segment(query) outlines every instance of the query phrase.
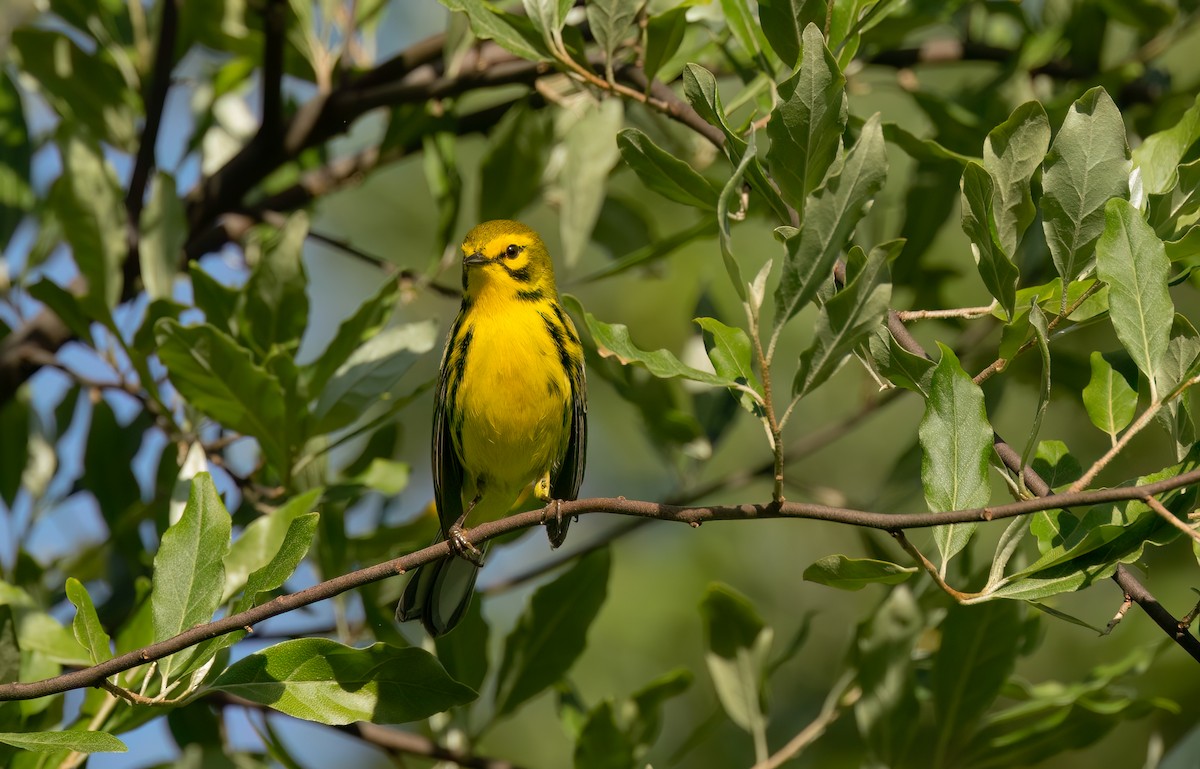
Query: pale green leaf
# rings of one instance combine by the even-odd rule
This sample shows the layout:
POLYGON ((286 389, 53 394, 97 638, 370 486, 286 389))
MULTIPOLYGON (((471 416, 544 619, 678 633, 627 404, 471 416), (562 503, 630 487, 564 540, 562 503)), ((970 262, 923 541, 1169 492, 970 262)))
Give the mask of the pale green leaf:
POLYGON ((904 241, 895 240, 872 249, 869 255, 863 256, 861 249, 853 248, 847 261, 848 283, 822 306, 816 322, 813 342, 801 355, 792 388, 794 396, 804 396, 827 380, 850 355, 884 322, 891 296, 891 288, 888 264, 900 251, 904 241))
MULTIPOLYGON (((992 450, 993 432, 987 418, 982 391, 962 368, 953 352, 939 342, 942 357, 933 371, 930 393, 919 429, 919 440, 923 453, 921 474, 927 505, 931 511, 936 512, 982 507, 989 502, 990 490, 987 475, 988 461, 992 450)), ((965 546, 977 524, 949 524, 936 527, 933 533, 944 563, 965 546)))
POLYGON ((1014 255, 1025 231, 1035 218, 1036 210, 1031 197, 1030 181, 1045 157, 1050 144, 1051 132, 1046 113, 1040 102, 1032 101, 1019 106, 1006 121, 990 131, 985 142, 983 152, 983 166, 994 181, 993 218, 999 242, 1007 255, 1014 255))
POLYGON ((302 719, 330 725, 342 725, 360 721, 388 724, 416 721, 476 699, 476 691, 450 678, 434 656, 419 648, 397 648, 380 643, 364 648, 354 648, 321 638, 308 638, 282 642, 250 655, 229 666, 211 685, 211 690, 226 692, 302 719))
POLYGON ((804 227, 786 241, 787 254, 781 278, 775 294, 776 302, 775 326, 779 327, 814 298, 823 282, 827 280, 834 264, 864 213, 867 204, 882 186, 887 172, 887 159, 878 114, 874 114, 864 125, 857 142, 846 154, 840 166, 835 165, 825 183, 805 200, 804 227))
POLYGON ((1105 226, 1096 246, 1098 278, 1109 285, 1110 316, 1118 338, 1142 373, 1151 379, 1152 395, 1159 368, 1167 347, 1174 310, 1167 283, 1170 266, 1162 243, 1137 209, 1125 200, 1115 197, 1105 207, 1105 226))
POLYGON ((816 561, 805 569, 802 576, 804 580, 845 590, 858 591, 871 584, 883 584, 890 585, 899 584, 907 580, 919 570, 915 567, 905 567, 889 562, 873 559, 855 559, 840 554, 827 556, 816 561))
POLYGON ((784 199, 806 216, 807 198, 818 189, 838 154, 847 118, 847 101, 845 93, 845 79, 827 48, 820 30, 810 23, 803 33, 803 60, 799 69, 792 77, 779 84, 779 101, 766 128, 772 143, 767 153, 767 160, 784 199))
POLYGON ((1071 282, 1089 267, 1093 259, 1097 240, 1105 228, 1105 205, 1111 198, 1128 198, 1129 156, 1124 125, 1119 111, 1103 87, 1094 87, 1073 104, 1043 164, 1043 197, 1041 202, 1046 240, 1058 272, 1065 282, 1071 282))
POLYGON ((675 202, 710 211, 716 209, 719 192, 715 185, 696 171, 691 166, 656 145, 646 134, 635 128, 626 128, 617 133, 617 145, 624 160, 648 188, 675 202))
MULTIPOLYGON (((155 641, 168 639, 196 625, 210 621, 219 605, 225 580, 223 560, 229 548, 231 524, 230 517, 218 494, 211 478, 207 473, 199 473, 193 479, 188 502, 178 522, 166 530, 154 559, 153 591, 151 596, 155 641)), ((186 650, 160 660, 158 664, 161 675, 168 681, 173 670, 191 657, 191 651, 186 650)))
POLYGON ((1122 430, 1130 424, 1135 414, 1137 402, 1137 392, 1128 383, 1122 375, 1115 371, 1099 351, 1093 351, 1090 356, 1091 376, 1083 391, 1083 402, 1089 417, 1094 425, 1114 438, 1122 430))
POLYGON ((1004 310, 1007 320, 1011 320, 1015 314, 1016 292, 1020 273, 1009 252, 1001 242, 995 220, 996 191, 993 179, 983 166, 972 161, 965 167, 961 182, 962 206, 962 228, 970 239, 978 271, 986 288, 1004 310))
POLYGON ((33 732, 22 732, 16 733, 0 732, 0 742, 25 750, 43 753, 53 753, 61 751, 72 751, 83 753, 115 752, 122 753, 128 750, 125 744, 109 733, 75 730, 67 731, 33 732))
POLYGON ((112 658, 110 637, 101 624, 94 605, 88 592, 81 582, 73 577, 66 580, 65 589, 67 597, 76 608, 76 615, 72 624, 73 630, 76 640, 87 649, 94 665, 112 658))

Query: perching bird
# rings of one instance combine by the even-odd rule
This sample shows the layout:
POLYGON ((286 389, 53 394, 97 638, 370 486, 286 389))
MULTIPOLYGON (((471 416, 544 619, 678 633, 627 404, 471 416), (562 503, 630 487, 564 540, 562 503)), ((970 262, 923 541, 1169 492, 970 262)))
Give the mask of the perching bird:
MULTIPOLYGON (((401 621, 419 618, 433 637, 453 629, 468 607, 483 554, 462 536, 464 522, 474 525, 503 517, 532 490, 540 501, 575 499, 583 477, 586 446, 586 389, 582 349, 577 332, 559 302, 550 255, 537 232, 517 221, 499 220, 482 223, 470 231, 463 244, 463 302, 445 343, 435 401, 432 454, 435 500, 441 527, 439 539, 449 539, 457 555, 423 566, 413 574, 396 611, 401 621)), ((570 520, 555 516, 545 523, 553 548, 563 543, 570 520)))

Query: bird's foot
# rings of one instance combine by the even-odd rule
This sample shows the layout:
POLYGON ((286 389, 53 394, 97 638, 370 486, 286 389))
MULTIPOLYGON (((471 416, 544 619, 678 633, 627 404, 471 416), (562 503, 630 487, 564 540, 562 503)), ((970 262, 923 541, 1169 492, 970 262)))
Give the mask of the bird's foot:
POLYGON ((450 527, 447 538, 451 549, 454 554, 479 566, 483 566, 483 552, 466 538, 466 530, 458 525, 450 527))

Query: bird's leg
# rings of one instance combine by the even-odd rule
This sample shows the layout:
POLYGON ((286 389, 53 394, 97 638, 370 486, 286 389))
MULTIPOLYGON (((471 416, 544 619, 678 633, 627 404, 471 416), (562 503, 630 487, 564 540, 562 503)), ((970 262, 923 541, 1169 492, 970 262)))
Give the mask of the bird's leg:
POLYGON ((479 566, 483 566, 483 556, 482 551, 466 539, 463 524, 467 517, 482 498, 483 493, 482 488, 467 506, 464 511, 446 533, 451 550, 457 555, 479 566))
MULTIPOLYGON (((562 516, 561 511, 562 501, 552 497, 550 472, 546 472, 536 483, 534 487, 534 495, 548 507, 552 502, 554 507, 554 518, 561 526, 562 516)), ((543 515, 542 523, 544 524, 546 520, 545 516, 543 515)))

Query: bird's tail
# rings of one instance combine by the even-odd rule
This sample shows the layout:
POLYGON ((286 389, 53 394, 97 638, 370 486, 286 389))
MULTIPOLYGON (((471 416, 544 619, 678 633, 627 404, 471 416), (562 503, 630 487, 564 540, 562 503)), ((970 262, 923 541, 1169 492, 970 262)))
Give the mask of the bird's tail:
MULTIPOLYGON (((464 558, 453 555, 420 567, 414 572, 405 589, 396 611, 396 617, 401 622, 419 619, 431 636, 438 637, 450 631, 464 616, 473 594, 479 567, 464 558)), ((444 536, 439 532, 433 544, 443 540, 444 536)), ((486 550, 486 543, 481 549, 486 550)))

